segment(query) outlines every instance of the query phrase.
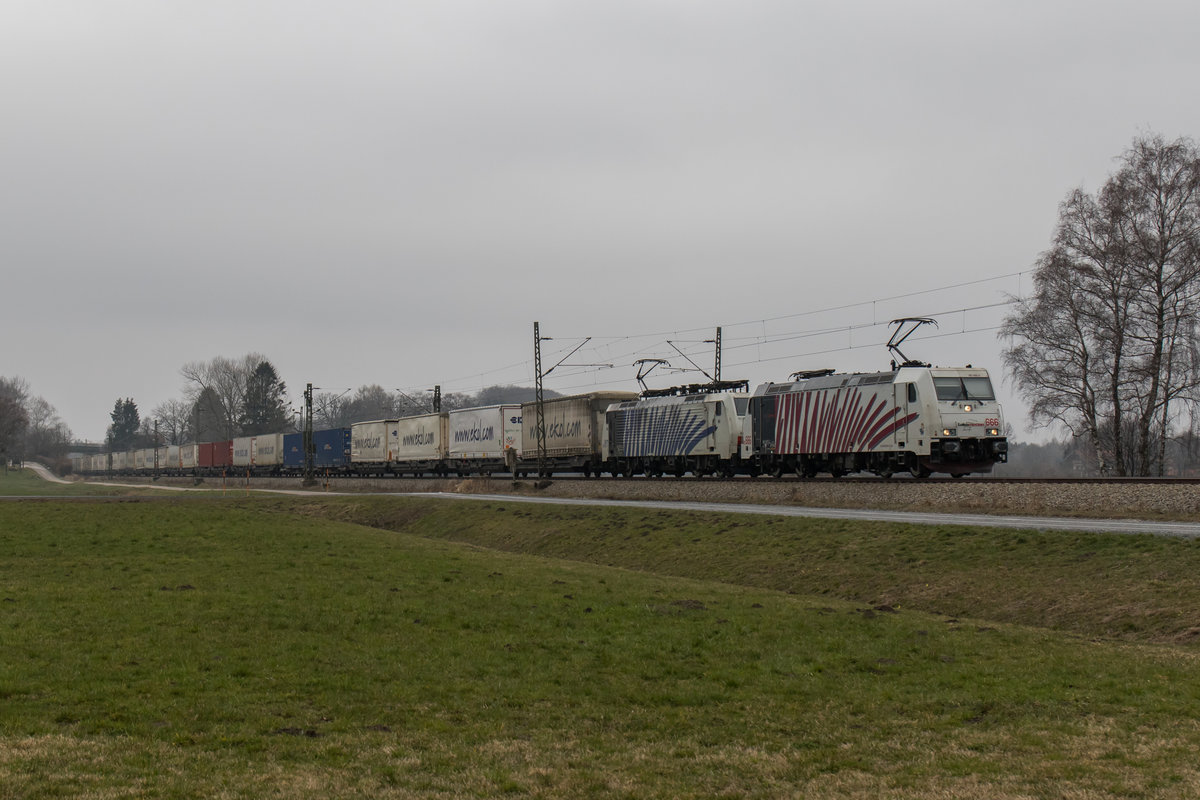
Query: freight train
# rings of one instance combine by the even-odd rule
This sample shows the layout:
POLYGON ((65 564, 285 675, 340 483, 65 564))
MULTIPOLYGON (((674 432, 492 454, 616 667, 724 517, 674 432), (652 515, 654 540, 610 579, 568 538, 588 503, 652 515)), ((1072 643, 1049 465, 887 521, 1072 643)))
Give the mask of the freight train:
MULTIPOLYGON (((796 374, 788 382, 760 384, 751 394, 745 382, 698 385, 654 392, 597 392, 545 400, 542 409, 543 442, 539 444, 536 403, 489 406, 358 423, 348 428, 314 431, 313 467, 321 474, 373 476, 526 475, 570 472, 591 475, 795 475, 806 477, 867 472, 886 478, 903 471, 919 478, 942 472, 956 477, 987 472, 1008 458, 1003 416, 985 368, 939 368, 910 361, 885 372, 837 374, 830 369, 796 374)), ((73 469, 83 475, 299 475, 306 471, 303 433, 279 433, 207 443, 195 443, 77 457, 73 469)))

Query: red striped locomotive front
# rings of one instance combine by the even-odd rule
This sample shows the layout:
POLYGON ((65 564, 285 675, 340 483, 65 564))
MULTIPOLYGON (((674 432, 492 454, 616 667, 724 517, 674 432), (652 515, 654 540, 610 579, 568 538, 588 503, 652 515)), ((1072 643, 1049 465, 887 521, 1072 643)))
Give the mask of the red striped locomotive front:
POLYGON ((750 402, 750 412, 743 438, 743 461, 753 464, 756 471, 780 475, 790 471, 809 477, 825 471, 835 476, 866 470, 886 477, 903 469, 922 477, 936 471, 956 475, 990 471, 994 463, 1005 460, 1007 448, 1003 437, 1001 415, 986 370, 903 367, 884 373, 836 374, 826 370, 802 375, 794 382, 759 386, 750 402))

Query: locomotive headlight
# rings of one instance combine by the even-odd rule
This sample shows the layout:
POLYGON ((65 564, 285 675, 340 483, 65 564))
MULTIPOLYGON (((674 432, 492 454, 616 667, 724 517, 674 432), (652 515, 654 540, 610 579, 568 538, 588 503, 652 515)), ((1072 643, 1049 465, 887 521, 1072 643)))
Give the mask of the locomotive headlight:
POLYGON ((956 435, 956 428, 946 428, 942 430, 944 436, 951 436, 956 435))
POLYGON ((970 404, 965 404, 962 409, 966 412, 971 412, 973 408, 974 407, 970 404))
POLYGON ((999 430, 996 428, 992 428, 987 432, 992 436, 996 436, 999 434, 999 430))

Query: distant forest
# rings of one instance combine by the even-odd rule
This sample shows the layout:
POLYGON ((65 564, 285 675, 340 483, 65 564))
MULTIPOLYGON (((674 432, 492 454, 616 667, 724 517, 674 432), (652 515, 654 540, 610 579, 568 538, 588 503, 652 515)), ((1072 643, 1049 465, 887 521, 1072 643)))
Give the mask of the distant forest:
MULTIPOLYGON (((1066 478, 1099 477, 1087 442, 1080 439, 1053 440, 1045 443, 1016 442, 1010 439, 1008 463, 995 465, 994 477, 1059 477, 1066 478)), ((1164 449, 1165 456, 1164 477, 1200 477, 1200 437, 1187 432, 1169 441, 1164 449)))

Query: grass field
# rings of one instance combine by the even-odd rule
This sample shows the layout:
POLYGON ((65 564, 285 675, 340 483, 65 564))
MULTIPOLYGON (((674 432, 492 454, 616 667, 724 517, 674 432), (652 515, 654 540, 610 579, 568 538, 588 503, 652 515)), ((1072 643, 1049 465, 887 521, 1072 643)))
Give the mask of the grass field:
POLYGON ((120 496, 146 494, 152 491, 149 487, 128 486, 130 487, 104 486, 79 482, 73 483, 57 483, 44 480, 39 477, 30 469, 11 469, 6 472, 0 467, 0 497, 9 496, 33 496, 56 497, 79 496, 120 496))
POLYGON ((1176 540, 931 528, 386 498, 305 499, 218 497, 0 501, 0 797, 748 797, 1185 798, 1200 794, 1200 656, 1187 629, 1200 623, 1200 547, 1176 540))

